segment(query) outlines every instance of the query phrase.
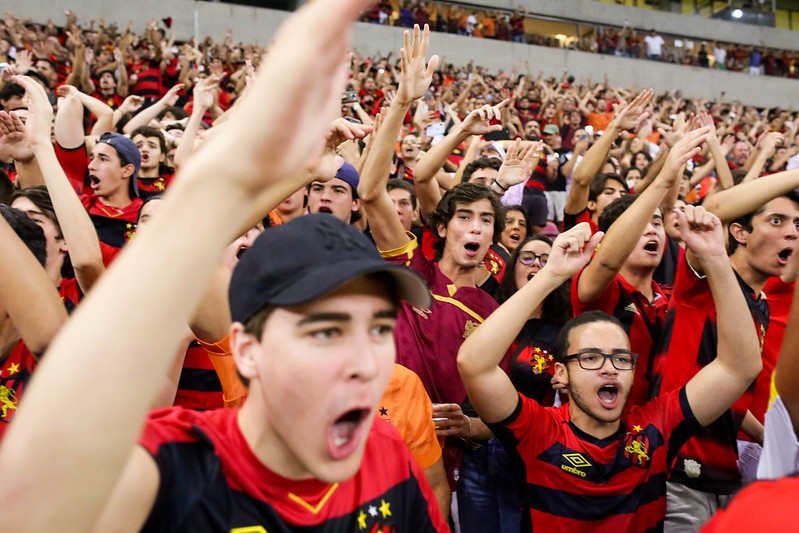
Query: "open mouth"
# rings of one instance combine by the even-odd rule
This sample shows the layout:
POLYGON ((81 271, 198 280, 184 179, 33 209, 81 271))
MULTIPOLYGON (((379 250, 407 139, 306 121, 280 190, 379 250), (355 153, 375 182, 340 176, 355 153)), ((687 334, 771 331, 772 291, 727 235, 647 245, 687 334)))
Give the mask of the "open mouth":
POLYGON ((651 253, 657 253, 659 249, 659 247, 658 242, 654 240, 649 240, 644 246, 644 250, 651 253))
POLYGON ((508 238, 512 241, 512 242, 517 243, 521 241, 521 235, 517 233, 511 233, 508 238))
POLYGON ((467 243, 463 246, 467 249, 466 250, 472 253, 476 253, 479 249, 480 247, 478 243, 467 243))
POLYGON ((789 260, 793 253, 793 249, 791 248, 785 248, 778 253, 778 257, 781 264, 787 264, 789 260))
POLYGON ((370 411, 365 409, 353 409, 348 411, 335 420, 329 431, 328 442, 328 447, 331 455, 336 459, 341 459, 351 454, 357 446, 359 440, 356 438, 359 429, 370 414, 370 411))
POLYGON ((248 249, 249 248, 247 245, 243 245, 237 250, 236 255, 237 259, 241 259, 241 258, 248 249))
POLYGON ((318 210, 319 213, 325 213, 332 214, 332 210, 328 207, 319 207, 318 210))
POLYGON ((599 390, 597 394, 601 402, 605 405, 612 408, 616 405, 618 398, 618 386, 613 384, 604 384, 599 390))
POLYGON ((100 185, 100 181, 97 177, 90 175, 89 178, 91 188, 95 189, 100 185))

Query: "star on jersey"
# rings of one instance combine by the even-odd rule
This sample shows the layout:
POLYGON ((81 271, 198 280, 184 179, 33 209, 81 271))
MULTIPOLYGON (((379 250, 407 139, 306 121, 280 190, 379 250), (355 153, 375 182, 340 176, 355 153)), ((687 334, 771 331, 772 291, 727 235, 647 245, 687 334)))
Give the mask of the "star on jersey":
POLYGON ((385 501, 381 499, 381 505, 379 509, 381 513, 383 518, 385 518, 392 515, 390 509, 390 503, 385 501))
POLYGON ((389 410, 384 407, 381 407, 379 410, 381 416, 387 416, 388 411, 389 410))

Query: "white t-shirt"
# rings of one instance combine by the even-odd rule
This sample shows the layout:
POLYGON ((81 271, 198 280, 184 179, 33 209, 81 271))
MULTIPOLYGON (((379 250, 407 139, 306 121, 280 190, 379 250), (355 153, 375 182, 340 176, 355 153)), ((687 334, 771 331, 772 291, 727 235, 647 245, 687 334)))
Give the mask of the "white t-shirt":
POLYGON ((654 55, 658 56, 662 55, 662 47, 665 41, 660 35, 647 35, 644 40, 647 46, 647 55, 654 55))
POLYGON ((757 475, 758 479, 772 480, 799 472, 799 443, 789 415, 779 395, 773 402, 765 416, 764 435, 764 444, 758 467, 757 475))

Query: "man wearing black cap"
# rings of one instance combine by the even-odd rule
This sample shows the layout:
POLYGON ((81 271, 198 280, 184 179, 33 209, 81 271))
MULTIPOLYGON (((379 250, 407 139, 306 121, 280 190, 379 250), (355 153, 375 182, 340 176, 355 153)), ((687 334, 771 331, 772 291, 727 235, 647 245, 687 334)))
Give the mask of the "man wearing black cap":
POLYGON ((117 133, 105 133, 99 138, 92 151, 88 168, 89 188, 85 187, 81 200, 93 221, 97 230, 100 241, 113 248, 118 249, 124 245, 133 233, 142 201, 138 196, 136 181, 141 163, 141 155, 136 145, 125 136, 117 133))
POLYGON ((158 214, 105 275, 50 348, 0 449, 0 469, 24 483, 0 485, 0 506, 4 529, 11 531, 139 530, 178 531, 447 531, 428 486, 393 428, 371 418, 391 370, 395 351, 392 332, 400 299, 419 307, 428 305, 426 286, 401 267, 386 264, 358 231, 330 216, 308 216, 265 233, 245 254, 231 284, 231 347, 240 373, 251 382, 249 395, 240 411, 214 411, 199 415, 178 409, 158 412, 147 422, 145 435, 139 439, 143 421, 168 372, 184 331, 217 265, 220 252, 246 225, 308 182, 303 169, 320 154, 346 78, 349 25, 368 4, 367 0, 339 0, 335 11, 316 1, 294 12, 277 33, 255 81, 251 98, 240 101, 226 132, 212 139, 186 162, 158 214), (66 406, 85 393, 92 397, 80 402, 80 416, 68 416, 66 406), (190 246, 175 246, 189 231, 203 236, 190 246), (58 442, 60 453, 51 453, 53 442, 58 442))

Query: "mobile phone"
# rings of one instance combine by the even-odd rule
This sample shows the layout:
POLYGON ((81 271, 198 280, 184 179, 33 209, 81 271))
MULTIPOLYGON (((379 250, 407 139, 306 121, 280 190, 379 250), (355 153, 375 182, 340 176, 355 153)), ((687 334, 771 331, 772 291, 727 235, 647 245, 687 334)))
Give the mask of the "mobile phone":
POLYGON ((345 104, 354 103, 358 101, 358 95, 356 91, 355 91, 349 90, 351 91, 345 91, 342 97, 342 103, 345 104))

